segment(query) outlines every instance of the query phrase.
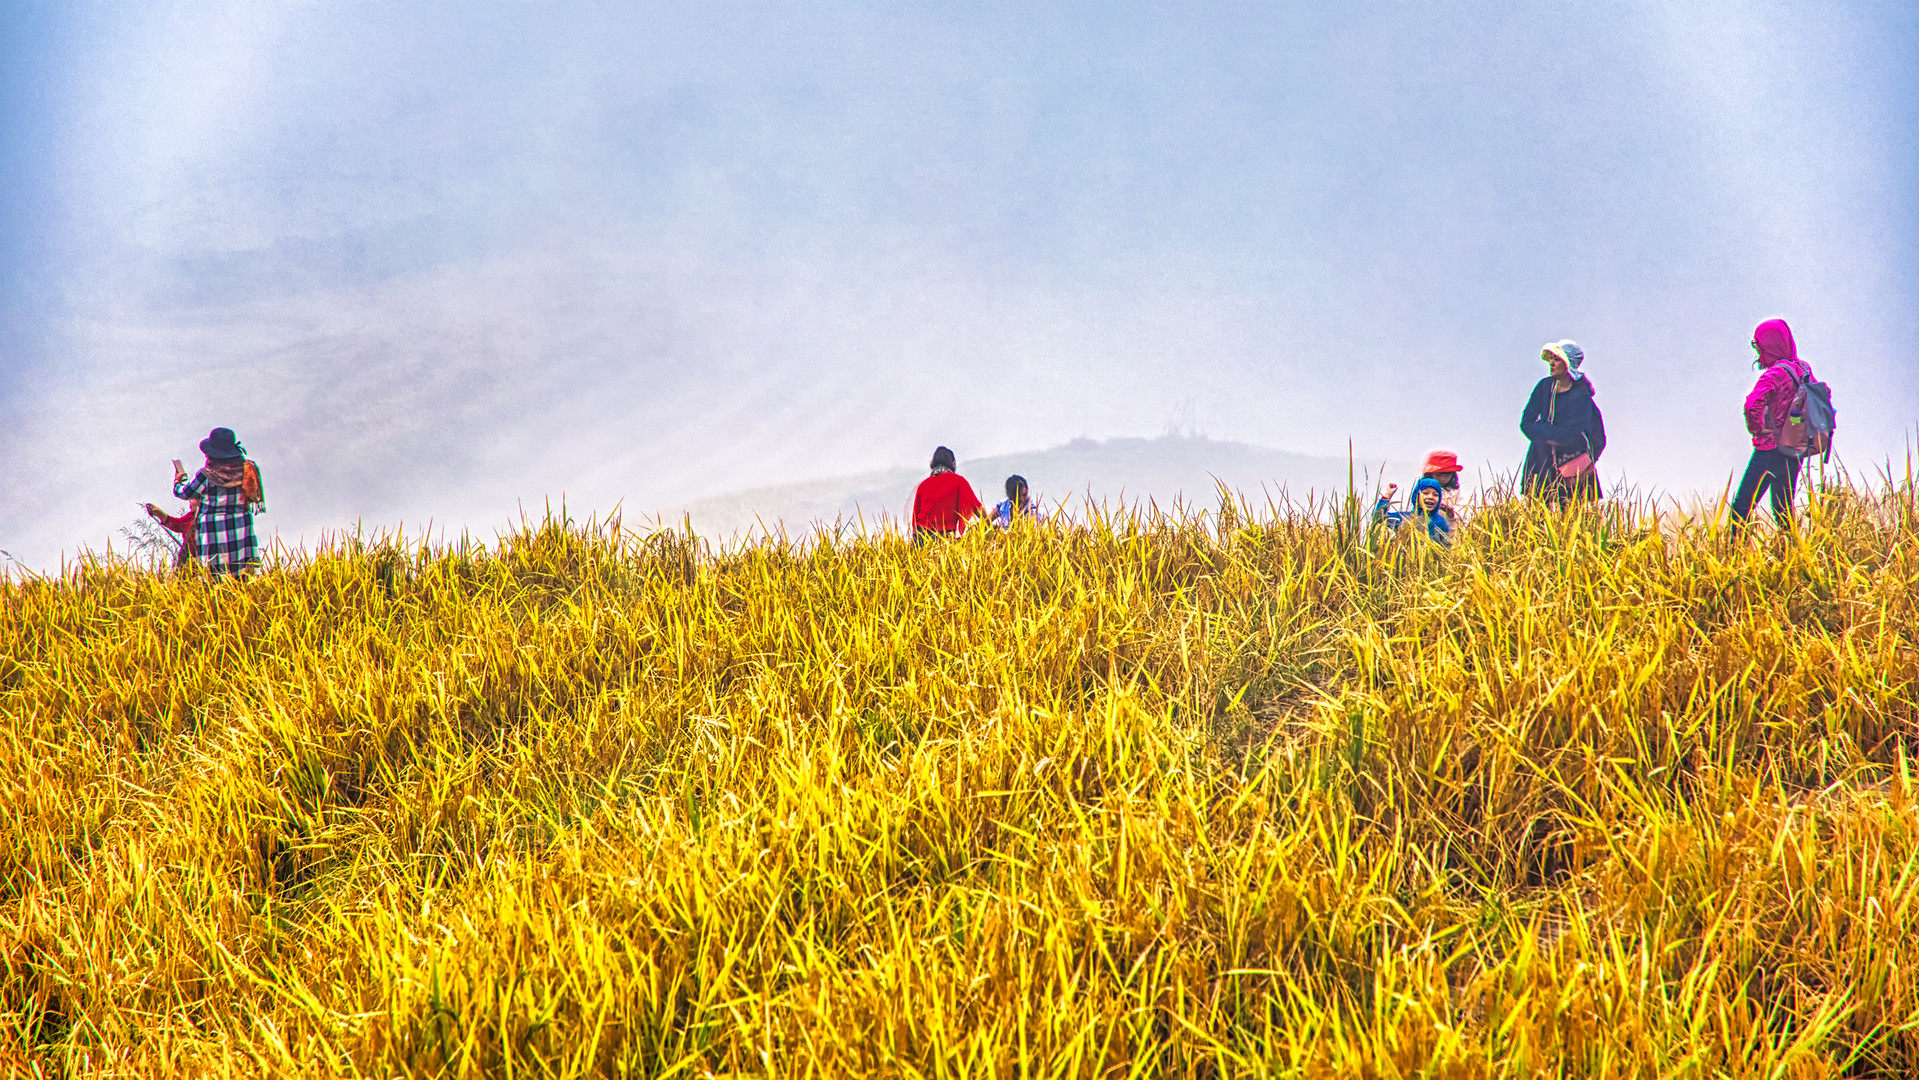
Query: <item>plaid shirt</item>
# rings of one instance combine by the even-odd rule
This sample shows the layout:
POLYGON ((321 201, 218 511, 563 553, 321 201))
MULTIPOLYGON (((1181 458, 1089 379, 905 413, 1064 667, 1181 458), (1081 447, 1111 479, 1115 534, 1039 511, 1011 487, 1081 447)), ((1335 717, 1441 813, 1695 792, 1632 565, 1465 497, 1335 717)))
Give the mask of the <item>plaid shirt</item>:
POLYGON ((242 487, 216 486, 203 470, 190 480, 174 484, 174 494, 181 499, 199 500, 198 516, 195 525, 195 539, 198 557, 217 575, 249 568, 258 562, 257 541, 254 529, 252 505, 247 502, 242 487))

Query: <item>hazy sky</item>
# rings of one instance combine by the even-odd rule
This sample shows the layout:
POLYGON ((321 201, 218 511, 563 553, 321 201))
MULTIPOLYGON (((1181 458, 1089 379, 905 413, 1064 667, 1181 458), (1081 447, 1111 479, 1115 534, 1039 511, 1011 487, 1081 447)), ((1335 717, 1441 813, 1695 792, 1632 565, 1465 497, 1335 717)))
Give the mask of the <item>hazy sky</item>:
POLYGON ((648 510, 726 490, 922 461, 936 442, 975 456, 1159 429, 1189 414, 1211 435, 1297 451, 1417 458, 1433 445, 1508 471, 1524 452, 1516 421, 1548 339, 1580 340, 1613 438, 1607 473, 1672 490, 1718 490, 1747 453, 1740 417, 1754 322, 1783 314, 1840 405, 1841 449, 1855 466, 1904 454, 1919 406, 1919 4, 1703 3, 1039 5, 139 4, 0 4, 0 453, 13 489, 0 504, 0 548, 41 567, 127 523, 213 424, 234 426, 268 474, 271 525, 290 538, 363 521, 493 529, 563 493, 574 508, 648 510))

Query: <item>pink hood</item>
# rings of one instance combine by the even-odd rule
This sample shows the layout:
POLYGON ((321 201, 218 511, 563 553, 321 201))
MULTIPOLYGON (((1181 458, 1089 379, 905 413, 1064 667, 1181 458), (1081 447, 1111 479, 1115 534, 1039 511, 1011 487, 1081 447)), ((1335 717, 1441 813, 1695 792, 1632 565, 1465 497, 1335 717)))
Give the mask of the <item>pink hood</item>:
POLYGON ((1753 338, 1767 367, 1782 361, 1798 359, 1796 344, 1789 326, 1783 319, 1773 318, 1760 323, 1755 329, 1753 338))
POLYGON ((1764 368, 1744 403, 1745 421, 1754 449, 1769 450, 1776 448, 1774 429, 1790 407, 1796 390, 1796 378, 1810 378, 1810 370, 1798 358, 1795 342, 1788 324, 1783 319, 1769 319, 1755 327, 1753 340, 1758 347, 1764 368))

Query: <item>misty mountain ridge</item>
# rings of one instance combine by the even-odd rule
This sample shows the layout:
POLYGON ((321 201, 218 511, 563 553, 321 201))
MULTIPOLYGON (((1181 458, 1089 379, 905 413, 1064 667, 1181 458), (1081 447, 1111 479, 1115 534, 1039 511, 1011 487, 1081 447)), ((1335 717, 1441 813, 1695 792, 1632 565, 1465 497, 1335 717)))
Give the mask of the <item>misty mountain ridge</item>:
MULTIPOLYGON (((1219 485, 1244 496, 1255 508, 1286 498, 1296 503, 1345 491, 1350 477, 1367 491, 1382 474, 1406 487, 1418 474, 1418 465, 1305 455, 1199 435, 1167 434, 1155 438, 1075 439, 1053 448, 959 460, 959 471, 989 507, 1004 498, 1004 483, 1009 475, 1022 475, 1044 513, 1083 508, 1088 500, 1103 505, 1155 506, 1168 511, 1178 502, 1191 510, 1216 507, 1219 485)), ((821 523, 862 522, 869 528, 905 519, 916 487, 929 472, 920 465, 750 489, 687 503, 660 513, 662 524, 689 523, 697 534, 718 539, 736 539, 763 530, 802 533, 821 523)))

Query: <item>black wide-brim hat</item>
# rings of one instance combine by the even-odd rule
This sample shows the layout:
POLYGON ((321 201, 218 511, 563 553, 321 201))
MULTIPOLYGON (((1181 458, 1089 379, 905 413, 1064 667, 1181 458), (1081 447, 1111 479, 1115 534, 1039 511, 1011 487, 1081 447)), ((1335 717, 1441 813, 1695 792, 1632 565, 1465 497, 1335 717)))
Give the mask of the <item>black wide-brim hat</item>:
POLYGON ((208 459, 232 459, 245 457, 245 452, 232 428, 218 427, 212 430, 207 438, 200 442, 199 448, 208 459))

